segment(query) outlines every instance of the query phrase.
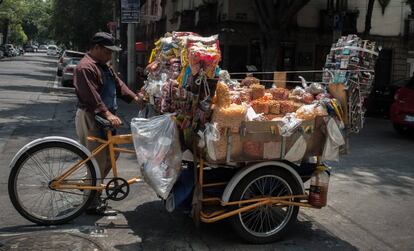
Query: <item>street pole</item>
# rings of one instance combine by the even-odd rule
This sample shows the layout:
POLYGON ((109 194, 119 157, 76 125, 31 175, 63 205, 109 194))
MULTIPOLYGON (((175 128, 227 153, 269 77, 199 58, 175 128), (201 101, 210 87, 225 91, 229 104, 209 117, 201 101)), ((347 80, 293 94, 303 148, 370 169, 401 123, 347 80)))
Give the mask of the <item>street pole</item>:
MULTIPOLYGON (((117 17, 118 7, 117 1, 114 1, 113 6, 113 22, 115 22, 117 23, 116 26, 115 34, 113 34, 115 38, 116 43, 118 44, 119 40, 119 37, 117 36, 118 30, 118 21, 117 17)), ((112 55, 112 59, 111 61, 113 69, 117 74, 118 72, 118 60, 119 54, 118 52, 114 52, 112 55)))
POLYGON ((136 69, 135 62, 135 23, 128 23, 127 38, 128 41, 127 46, 127 53, 128 51, 127 58, 127 81, 128 85, 131 89, 135 91, 136 87, 135 78, 135 67, 136 69))

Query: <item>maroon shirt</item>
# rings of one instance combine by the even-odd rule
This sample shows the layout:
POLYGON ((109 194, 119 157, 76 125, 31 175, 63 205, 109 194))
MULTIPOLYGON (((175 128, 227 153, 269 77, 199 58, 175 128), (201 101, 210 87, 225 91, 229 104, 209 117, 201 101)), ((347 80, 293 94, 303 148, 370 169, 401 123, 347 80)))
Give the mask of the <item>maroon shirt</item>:
MULTIPOLYGON (((86 54, 81 60, 75 69, 74 74, 74 85, 75 89, 79 102, 79 107, 87 111, 95 114, 102 113, 108 111, 108 109, 105 105, 101 98, 100 94, 103 86, 103 82, 102 73, 98 62, 92 58, 89 54, 86 54)), ((129 89, 123 81, 118 78, 111 68, 110 69, 115 77, 115 80, 117 92, 117 96, 129 103, 134 99, 137 95, 129 89)))

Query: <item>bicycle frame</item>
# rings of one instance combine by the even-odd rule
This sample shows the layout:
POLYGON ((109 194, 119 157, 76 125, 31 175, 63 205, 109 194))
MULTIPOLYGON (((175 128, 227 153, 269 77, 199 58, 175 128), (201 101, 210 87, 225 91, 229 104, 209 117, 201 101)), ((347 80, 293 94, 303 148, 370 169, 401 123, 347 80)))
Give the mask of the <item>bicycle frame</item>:
MULTIPOLYGON (((114 178, 118 177, 118 171, 116 163, 115 152, 120 152, 132 154, 135 154, 135 151, 130 149, 117 147, 116 145, 121 144, 127 144, 132 143, 132 134, 116 135, 114 136, 110 130, 107 130, 107 136, 108 140, 90 136, 87 138, 89 141, 93 141, 101 143, 98 147, 93 150, 91 154, 88 158, 80 161, 66 171, 61 175, 53 180, 49 186, 53 189, 71 189, 94 190, 103 190, 107 187, 103 182, 94 186, 79 183, 75 182, 71 182, 65 181, 66 178, 75 172, 83 165, 89 161, 102 151, 108 148, 110 157, 111 165, 111 169, 113 173, 114 178)), ((129 185, 137 182, 141 180, 139 176, 137 176, 127 181, 129 185)))

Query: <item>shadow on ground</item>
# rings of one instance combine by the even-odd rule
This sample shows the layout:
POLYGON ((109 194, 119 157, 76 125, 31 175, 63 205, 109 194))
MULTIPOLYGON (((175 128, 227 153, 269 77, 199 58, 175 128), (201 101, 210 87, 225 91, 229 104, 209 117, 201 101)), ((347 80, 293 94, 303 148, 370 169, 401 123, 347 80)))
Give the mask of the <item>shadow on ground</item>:
POLYGON ((120 250, 131 250, 138 245, 142 250, 160 250, 164 249, 173 250, 179 250, 183 249, 196 250, 201 248, 227 250, 271 250, 289 248, 289 250, 301 249, 312 250, 324 250, 328 249, 343 250, 357 250, 354 246, 325 231, 315 227, 311 221, 300 221, 292 226, 291 231, 287 234, 283 240, 275 243, 260 245, 256 245, 248 244, 238 237, 226 220, 211 224, 202 223, 200 227, 196 228, 191 217, 180 212, 168 213, 164 208, 162 203, 158 201, 153 201, 142 204, 133 211, 123 212, 124 215, 128 222, 129 227, 133 230, 133 234, 139 237, 143 242, 116 246, 114 247, 120 250))
POLYGON ((5 75, 9 76, 20 77, 25 78, 31 80, 48 81, 54 80, 53 79, 53 78, 50 74, 53 71, 48 71, 49 74, 48 75, 31 74, 21 73, 4 73, 0 74, 3 76, 5 75))

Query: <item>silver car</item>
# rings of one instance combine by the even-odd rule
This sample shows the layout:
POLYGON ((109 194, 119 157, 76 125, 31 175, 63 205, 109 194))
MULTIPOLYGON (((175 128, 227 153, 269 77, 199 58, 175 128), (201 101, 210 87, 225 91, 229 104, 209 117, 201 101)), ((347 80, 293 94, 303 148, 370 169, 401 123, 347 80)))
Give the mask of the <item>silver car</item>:
POLYGON ((81 59, 85 54, 86 53, 76 51, 66 50, 65 50, 60 58, 59 58, 57 66, 57 76, 62 76, 63 69, 65 65, 69 60, 73 58, 77 59, 81 59))
POLYGON ((81 59, 79 58, 70 58, 65 65, 63 69, 62 80, 61 78, 61 83, 63 87, 73 87, 73 74, 75 69, 77 65, 81 59))

